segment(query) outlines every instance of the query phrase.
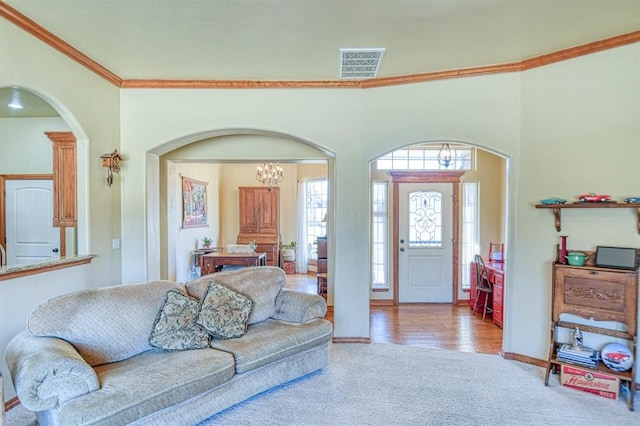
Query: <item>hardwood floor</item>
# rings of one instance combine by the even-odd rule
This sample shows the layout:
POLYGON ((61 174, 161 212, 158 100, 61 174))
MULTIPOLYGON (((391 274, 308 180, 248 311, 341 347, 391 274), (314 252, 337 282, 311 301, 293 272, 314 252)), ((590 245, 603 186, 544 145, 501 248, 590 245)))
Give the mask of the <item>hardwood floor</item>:
MULTIPOLYGON (((388 343, 458 351, 496 354, 500 352, 502 345, 502 329, 493 324, 489 315, 483 323, 481 314, 473 315, 468 305, 432 304, 404 304, 399 306, 388 306, 372 305, 370 309, 370 331, 372 342, 388 343)), ((315 274, 305 274, 287 275, 288 281, 286 287, 309 293, 317 293, 317 282, 315 274)), ((333 312, 329 311, 326 318, 333 321, 333 312)))

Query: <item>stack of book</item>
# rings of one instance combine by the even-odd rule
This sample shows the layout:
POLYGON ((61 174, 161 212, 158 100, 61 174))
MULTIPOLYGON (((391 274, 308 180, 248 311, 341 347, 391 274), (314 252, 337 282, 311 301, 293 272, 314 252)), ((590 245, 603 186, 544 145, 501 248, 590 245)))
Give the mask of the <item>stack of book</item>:
POLYGON ((586 347, 579 347, 568 344, 563 344, 558 347, 557 356, 558 361, 570 364, 573 364, 593 369, 597 368, 599 357, 599 352, 594 349, 586 347))

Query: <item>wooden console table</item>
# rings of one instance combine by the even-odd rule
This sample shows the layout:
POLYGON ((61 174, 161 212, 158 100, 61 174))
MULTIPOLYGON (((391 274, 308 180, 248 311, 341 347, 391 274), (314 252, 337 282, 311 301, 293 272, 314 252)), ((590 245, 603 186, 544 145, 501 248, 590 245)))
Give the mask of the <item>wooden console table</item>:
POLYGON ((214 252, 201 255, 200 258, 201 276, 204 275, 210 274, 216 271, 216 268, 226 265, 247 266, 265 266, 267 254, 265 253, 228 253, 214 252))

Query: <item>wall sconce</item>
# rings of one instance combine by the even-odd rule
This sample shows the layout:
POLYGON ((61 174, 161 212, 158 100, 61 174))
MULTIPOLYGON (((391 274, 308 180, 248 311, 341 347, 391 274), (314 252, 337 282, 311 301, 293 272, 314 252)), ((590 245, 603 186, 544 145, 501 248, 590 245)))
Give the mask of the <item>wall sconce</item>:
POLYGON ((113 173, 119 173, 120 169, 120 164, 123 159, 123 157, 119 154, 117 150, 112 151, 114 152, 104 154, 100 157, 102 160, 102 166, 107 168, 107 182, 108 186, 111 186, 113 182, 113 173))

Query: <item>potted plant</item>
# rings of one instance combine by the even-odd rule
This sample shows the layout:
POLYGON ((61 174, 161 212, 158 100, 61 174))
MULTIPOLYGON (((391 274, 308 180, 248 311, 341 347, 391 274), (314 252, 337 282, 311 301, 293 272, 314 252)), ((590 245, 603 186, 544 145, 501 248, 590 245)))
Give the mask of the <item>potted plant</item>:
POLYGON ((208 237, 203 237, 202 240, 203 248, 207 249, 210 248, 210 247, 212 243, 212 239, 208 237))
POLYGON ((295 261, 295 255, 296 243, 297 242, 293 241, 288 244, 282 244, 282 247, 281 245, 283 260, 286 261, 295 261))

